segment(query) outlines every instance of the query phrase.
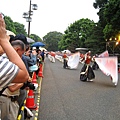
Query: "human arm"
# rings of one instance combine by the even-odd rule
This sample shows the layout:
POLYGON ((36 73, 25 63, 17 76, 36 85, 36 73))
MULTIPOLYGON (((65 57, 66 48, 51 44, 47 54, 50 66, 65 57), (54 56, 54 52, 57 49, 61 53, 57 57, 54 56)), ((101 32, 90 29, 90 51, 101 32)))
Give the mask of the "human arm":
POLYGON ((6 33, 5 24, 4 20, 0 17, 0 45, 3 49, 5 53, 6 53, 9 60, 14 64, 19 67, 18 73, 16 75, 12 80, 12 82, 17 83, 19 83, 27 81, 29 77, 29 75, 23 62, 17 53, 14 49, 9 42, 9 37, 6 33))
POLYGON ((12 92, 13 92, 19 89, 23 86, 23 83, 18 83, 11 86, 8 86, 8 89, 12 92))
POLYGON ((31 57, 26 57, 27 61, 29 66, 33 66, 35 64, 33 59, 29 58, 31 57))

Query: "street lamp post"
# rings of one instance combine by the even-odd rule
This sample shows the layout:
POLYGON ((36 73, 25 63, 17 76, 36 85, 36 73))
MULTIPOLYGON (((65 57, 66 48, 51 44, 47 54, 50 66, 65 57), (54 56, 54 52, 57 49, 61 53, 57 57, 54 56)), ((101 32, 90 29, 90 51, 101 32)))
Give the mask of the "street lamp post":
POLYGON ((31 4, 31 0, 30 0, 29 11, 28 12, 24 12, 23 14, 23 18, 27 19, 26 20, 27 23, 28 21, 28 38, 30 35, 30 22, 32 22, 32 20, 31 16, 33 15, 33 11, 32 11, 33 10, 37 10, 38 7, 37 4, 31 4), (31 5, 32 6, 32 10, 31 9, 31 5))
POLYGON ((108 41, 106 38, 106 49, 107 51, 108 47, 110 48, 114 56, 115 52, 115 49, 119 43, 118 44, 117 38, 112 39, 111 37, 108 41))

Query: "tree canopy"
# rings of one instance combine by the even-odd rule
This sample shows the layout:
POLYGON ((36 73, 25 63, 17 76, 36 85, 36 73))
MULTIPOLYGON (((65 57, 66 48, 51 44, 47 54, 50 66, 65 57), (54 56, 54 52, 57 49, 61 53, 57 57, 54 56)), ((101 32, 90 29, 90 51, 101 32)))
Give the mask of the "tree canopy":
MULTIPOLYGON (((103 52, 107 49, 111 53, 113 53, 113 51, 117 53, 119 53, 120 47, 120 20, 119 22, 120 14, 120 0, 94 0, 96 1, 92 4, 94 8, 99 10, 97 14, 99 16, 99 20, 96 24, 95 22, 87 18, 86 19, 84 18, 77 20, 69 25, 65 31, 64 30, 64 34, 61 33, 56 31, 49 32, 43 37, 43 41, 42 40, 38 35, 32 34, 31 33, 30 38, 34 39, 37 43, 37 41, 41 41, 44 42, 46 45, 47 50, 52 51, 54 51, 68 49, 71 51, 73 51, 78 47, 86 47, 90 49, 94 54, 103 52)), ((9 16, 5 16, 5 18, 6 28, 16 34, 21 33, 25 34, 27 37, 26 29, 25 31, 25 26, 22 24, 17 22, 13 22, 13 21, 9 16)))
POLYGON ((58 43, 61 39, 62 37, 62 33, 55 31, 51 31, 53 32, 46 33, 48 34, 43 37, 43 41, 46 45, 47 50, 52 51, 58 51, 59 50, 58 47, 58 43))
POLYGON ((79 20, 78 20, 74 22, 74 23, 69 26, 68 27, 65 31, 64 33, 65 33, 62 38, 60 42, 59 40, 59 48, 62 49, 68 49, 72 51, 76 50, 75 49, 75 48, 80 47, 87 47, 86 45, 86 41, 89 41, 88 37, 89 38, 91 36, 93 28, 94 28, 96 24, 95 25, 94 21, 90 21, 92 20, 86 18, 85 20, 84 18, 79 20))
MULTIPOLYGON (((6 25, 6 29, 11 31, 17 35, 18 34, 25 34, 23 35, 27 36, 27 33, 24 25, 20 23, 16 22, 12 22, 14 21, 8 16, 5 16, 4 18, 6 25)), ((37 42, 38 41, 42 41, 42 40, 39 36, 35 34, 31 34, 30 37, 31 38, 37 42)))

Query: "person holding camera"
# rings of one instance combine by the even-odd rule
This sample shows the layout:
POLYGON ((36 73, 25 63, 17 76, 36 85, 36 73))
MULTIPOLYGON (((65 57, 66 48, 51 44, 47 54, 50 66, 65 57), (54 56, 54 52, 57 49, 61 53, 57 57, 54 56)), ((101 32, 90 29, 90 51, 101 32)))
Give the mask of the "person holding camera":
MULTIPOLYGON (((28 44, 27 39, 25 35, 23 34, 19 34, 15 36, 14 41, 19 40, 21 40, 25 45, 25 50, 23 55, 22 53, 22 59, 24 63, 29 74, 29 78, 27 82, 25 82, 23 86, 20 88, 20 92, 19 99, 16 101, 18 102, 20 107, 19 106, 19 110, 18 114, 20 114, 21 108, 24 104, 25 99, 26 101, 27 95, 27 90, 30 89, 34 90, 35 88, 34 84, 31 83, 32 79, 32 74, 30 74, 29 68, 30 64, 34 64, 34 62, 30 61, 26 55, 25 55, 27 51, 31 50, 30 49, 29 42, 28 44)), ((26 114, 24 110, 22 113, 22 119, 20 120, 24 120, 26 116, 25 114, 26 114)))

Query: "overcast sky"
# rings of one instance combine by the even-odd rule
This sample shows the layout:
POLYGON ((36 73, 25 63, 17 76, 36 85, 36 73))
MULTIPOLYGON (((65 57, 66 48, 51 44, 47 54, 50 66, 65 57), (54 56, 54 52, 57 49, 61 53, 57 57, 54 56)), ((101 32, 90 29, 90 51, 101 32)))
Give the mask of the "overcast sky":
MULTIPOLYGON (((37 4, 38 6, 38 10, 34 10, 34 12, 32 18, 30 33, 35 34, 41 37, 41 38, 47 34, 49 32, 53 31, 57 31, 63 33, 70 24, 77 20, 84 18, 89 18, 90 20, 94 20, 94 22, 97 22, 99 18, 97 15, 98 10, 94 9, 93 4, 94 1, 95 3, 95 0, 31 0, 32 2, 32 4, 37 4)), ((25 25, 25 28, 27 32, 28 30, 28 24, 24 18, 22 18, 22 16, 24 12, 28 12, 30 0, 0 0, 0 12, 3 12, 6 16, 10 16, 11 18, 14 22, 18 22, 25 25)))

